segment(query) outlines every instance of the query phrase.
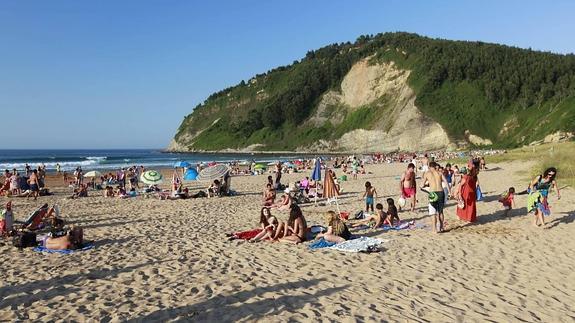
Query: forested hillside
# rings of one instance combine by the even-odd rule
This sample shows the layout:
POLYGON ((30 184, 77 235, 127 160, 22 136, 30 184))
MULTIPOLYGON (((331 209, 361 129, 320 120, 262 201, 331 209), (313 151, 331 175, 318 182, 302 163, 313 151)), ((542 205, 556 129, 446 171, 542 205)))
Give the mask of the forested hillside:
POLYGON ((327 120, 322 124, 312 124, 308 121, 317 111, 318 106, 326 92, 341 93, 341 82, 355 63, 368 58, 370 64, 384 64, 392 62, 395 68, 409 72, 407 83, 415 93, 415 106, 427 117, 438 123, 444 129, 451 141, 462 143, 470 133, 491 141, 494 146, 504 147, 518 146, 542 139, 551 133, 575 131, 575 56, 554 54, 493 44, 432 39, 408 33, 386 33, 373 36, 361 36, 353 43, 334 44, 309 52, 301 60, 256 76, 250 80, 213 94, 186 116, 178 130, 171 148, 177 150, 204 150, 239 149, 253 145, 254 149, 269 150, 291 150, 312 145, 319 140, 336 140, 347 132, 361 128, 369 130, 383 123, 394 124, 386 112, 386 97, 355 109, 332 107, 330 111, 338 111, 341 120, 335 123, 327 120))

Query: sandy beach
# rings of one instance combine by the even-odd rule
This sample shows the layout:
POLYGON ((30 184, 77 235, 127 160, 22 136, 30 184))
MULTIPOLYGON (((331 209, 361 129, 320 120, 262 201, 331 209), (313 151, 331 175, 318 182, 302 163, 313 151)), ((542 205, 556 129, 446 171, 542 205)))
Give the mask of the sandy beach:
MULTIPOLYGON (((524 176, 531 165, 527 163, 501 163, 478 175, 486 199, 478 204, 478 223, 471 225, 459 221, 455 215, 455 204, 452 200, 446 210, 447 233, 432 234, 427 213, 427 198, 419 194, 418 213, 400 212, 401 219, 427 224, 426 228, 388 232, 361 230, 352 233, 384 239, 383 252, 354 254, 330 250, 309 251, 307 246, 265 242, 252 244, 241 241, 227 241, 225 233, 257 228, 264 176, 233 177, 233 185, 239 196, 168 201, 141 197, 125 200, 105 198, 93 191, 89 197, 75 200, 65 199, 71 189, 62 187, 51 189, 57 194, 35 201, 14 197, 14 212, 20 221, 42 203, 58 203, 66 223, 84 226, 86 240, 93 241, 96 248, 67 255, 39 253, 28 249, 20 251, 7 240, 1 243, 0 321, 40 320, 157 321, 326 321, 349 322, 361 321, 470 322, 573 322, 575 318, 575 261, 572 254, 575 249, 575 196, 571 188, 563 189, 561 201, 551 194, 552 213, 545 228, 533 227, 533 216, 526 214, 526 195, 516 197, 517 208, 509 218, 502 217, 502 207, 496 198, 511 185, 522 191, 530 180, 524 176)), ((371 181, 381 196, 398 198, 398 177, 406 164, 367 165, 368 174, 342 184, 344 192, 340 199, 342 211, 357 212, 365 205, 360 199, 366 179, 371 181)), ((309 224, 324 224, 324 212, 335 208, 311 204, 301 207, 309 224)), ((283 182, 292 182, 308 175, 307 173, 284 175, 283 182)), ((285 221, 289 214, 275 211, 274 215, 285 221)), ((8 198, 0 197, 4 205, 8 198)))

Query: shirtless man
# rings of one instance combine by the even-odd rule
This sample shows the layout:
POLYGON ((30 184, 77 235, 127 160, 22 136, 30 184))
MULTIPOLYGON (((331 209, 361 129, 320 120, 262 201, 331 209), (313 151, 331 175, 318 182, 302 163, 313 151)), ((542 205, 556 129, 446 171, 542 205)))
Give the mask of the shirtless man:
POLYGON ((422 166, 422 172, 427 172, 429 168, 429 161, 428 154, 424 154, 424 156, 421 161, 422 166))
MULTIPOLYGON (((31 174, 29 179, 28 182, 30 186, 30 190, 32 195, 34 196, 34 200, 36 200, 39 195, 39 182, 38 171, 35 169, 34 169, 31 174)), ((30 195, 30 194, 26 197, 28 198, 30 195)))
MULTIPOLYGON (((416 198, 416 190, 417 184, 416 186, 415 166, 413 163, 409 163, 407 169, 402 176, 400 182, 400 195, 405 199, 409 199, 411 207, 411 212, 415 212, 416 198)), ((400 209, 401 211, 401 206, 400 209)))
POLYGON ((444 176, 436 170, 437 163, 433 162, 430 162, 428 171, 423 174, 423 182, 429 186, 427 187, 422 187, 422 189, 427 190, 430 194, 430 199, 434 197, 433 201, 430 201, 430 205, 433 209, 433 211, 430 207, 430 213, 433 212, 433 217, 432 221, 433 225, 433 232, 437 233, 437 222, 439 218, 439 232, 443 232, 443 226, 444 220, 443 209, 445 201, 445 197, 442 185, 443 180, 444 176))

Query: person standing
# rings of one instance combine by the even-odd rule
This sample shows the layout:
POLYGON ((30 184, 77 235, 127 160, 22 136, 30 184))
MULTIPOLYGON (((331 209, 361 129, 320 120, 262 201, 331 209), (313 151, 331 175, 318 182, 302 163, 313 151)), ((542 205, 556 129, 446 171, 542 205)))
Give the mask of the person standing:
MULTIPOLYGON (((35 201, 39 195, 39 181, 38 172, 35 168, 35 170, 33 170, 28 180, 28 181, 30 188, 31 193, 34 197, 35 201)), ((30 197, 30 193, 27 197, 28 198, 30 197)))
POLYGON ((455 196, 458 200, 457 215, 461 220, 468 222, 475 222, 477 218, 476 213, 476 201, 477 197, 476 193, 479 169, 479 163, 470 159, 467 166, 468 167, 467 172, 462 178, 457 188, 455 196))
POLYGON ((530 194, 528 199, 529 203, 528 211, 535 213, 534 225, 539 227, 539 221, 543 227, 545 225, 544 216, 550 214, 550 208, 548 202, 549 191, 553 188, 555 188, 558 200, 561 198, 559 188, 555 179, 558 170, 554 167, 547 168, 543 174, 544 175, 539 175, 530 183, 529 188, 530 194))
POLYGON ((281 188, 282 167, 281 166, 281 162, 278 162, 275 166, 276 175, 275 176, 275 188, 276 190, 280 190, 281 188))
POLYGON ((62 174, 61 173, 61 166, 58 162, 56 165, 56 170, 58 175, 62 174))
POLYGON ((406 170, 402 176, 400 180, 400 196, 405 199, 410 201, 410 211, 413 212, 415 211, 416 199, 416 190, 417 184, 416 186, 415 166, 413 163, 409 163, 406 170))
POLYGON ((443 180, 443 176, 436 168, 437 164, 434 162, 430 162, 428 171, 423 174, 424 186, 427 186, 421 188, 424 190, 428 190, 431 209, 430 207, 430 214, 433 210, 433 217, 432 221, 433 229, 433 233, 442 232, 444 228, 444 217, 443 210, 445 202, 445 196, 444 191, 442 185, 443 180), (439 222, 439 231, 437 226, 437 222, 439 222))
POLYGON ((357 175, 359 170, 359 163, 357 159, 358 158, 354 156, 353 158, 352 165, 352 171, 353 179, 357 179, 357 175))

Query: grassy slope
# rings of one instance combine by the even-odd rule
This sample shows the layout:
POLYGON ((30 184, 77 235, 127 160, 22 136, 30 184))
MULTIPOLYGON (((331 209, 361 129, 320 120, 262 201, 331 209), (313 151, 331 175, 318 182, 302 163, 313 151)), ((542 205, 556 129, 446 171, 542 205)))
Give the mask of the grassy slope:
MULTIPOLYGON (((441 124, 452 138, 461 139, 465 130, 469 129, 473 134, 490 139, 499 147, 513 147, 543 138, 547 134, 558 130, 575 131, 575 96, 556 102, 552 99, 542 104, 524 109, 514 102, 500 107, 489 102, 481 89, 480 85, 470 81, 453 82, 447 81, 433 91, 425 91, 428 74, 422 67, 423 58, 416 53, 404 54, 398 49, 383 46, 368 52, 362 52, 363 57, 377 53, 373 62, 393 61, 401 68, 412 70, 409 82, 418 96, 416 102, 422 112, 441 124), (506 121, 511 125, 506 133, 500 134, 506 121)), ((238 85, 208 100, 184 120, 176 135, 176 139, 185 134, 210 127, 194 140, 194 149, 215 150, 230 148, 238 149, 253 144, 264 144, 263 149, 289 150, 310 144, 320 139, 335 139, 347 132, 359 128, 369 128, 377 118, 385 118, 386 105, 379 101, 347 115, 342 124, 334 127, 329 122, 318 128, 305 128, 285 123, 277 129, 262 128, 246 136, 233 131, 229 124, 245 119, 251 111, 265 108, 265 100, 258 99, 258 92, 264 91, 269 99, 290 89, 291 80, 307 69, 311 64, 308 59, 301 62, 256 77, 256 84, 238 85), (215 119, 221 119, 216 125, 209 127, 215 119)), ((321 98, 317 98, 314 105, 308 109, 313 111, 321 98)), ((331 89, 339 89, 339 83, 331 89)))

